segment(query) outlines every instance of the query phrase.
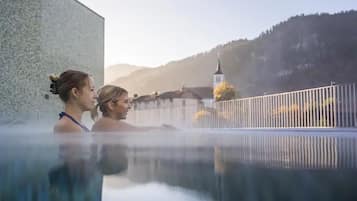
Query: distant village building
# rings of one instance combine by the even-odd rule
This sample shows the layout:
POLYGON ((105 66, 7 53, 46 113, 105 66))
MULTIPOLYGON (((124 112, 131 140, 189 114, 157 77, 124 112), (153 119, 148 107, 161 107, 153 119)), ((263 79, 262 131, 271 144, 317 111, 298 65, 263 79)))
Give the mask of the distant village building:
POLYGON ((221 66, 219 58, 217 62, 217 67, 215 72, 213 75, 213 88, 208 86, 198 87, 182 87, 182 90, 169 91, 158 94, 157 92, 150 95, 146 95, 135 97, 133 103, 134 109, 145 109, 163 107, 176 105, 184 105, 199 104, 205 107, 210 107, 214 101, 213 94, 214 89, 217 85, 225 80, 223 72, 221 66))
POLYGON ((139 110, 144 109, 160 108, 177 106, 196 105, 209 106, 212 102, 213 93, 213 89, 210 87, 182 87, 182 90, 171 91, 165 92, 160 94, 154 93, 150 95, 146 95, 138 97, 133 100, 133 109, 139 110))
POLYGON ((76 0, 35 0, 25 1, 3 0, 0 7, 0 74, 0 122, 10 122, 16 120, 46 120, 53 121, 58 118, 57 113, 62 110, 62 103, 58 97, 50 94, 48 75, 55 73, 58 74, 70 68, 87 72, 94 76, 96 86, 102 86, 104 78, 104 18, 76 0))
MULTIPOLYGON (((184 119, 188 116, 193 116, 198 111, 203 108, 209 108, 213 106, 214 99, 213 96, 213 88, 208 86, 203 86, 201 87, 183 87, 179 90, 164 92, 160 94, 156 92, 152 94, 134 97, 132 105, 132 110, 129 114, 128 121, 133 122, 139 125, 160 125, 164 123, 173 124, 177 125, 177 122, 182 122, 182 124, 187 121, 187 125, 179 125, 182 126, 186 126, 191 124, 192 119, 184 119)), ((224 75, 221 68, 220 61, 218 60, 216 72, 213 75, 213 87, 224 81, 224 75)))

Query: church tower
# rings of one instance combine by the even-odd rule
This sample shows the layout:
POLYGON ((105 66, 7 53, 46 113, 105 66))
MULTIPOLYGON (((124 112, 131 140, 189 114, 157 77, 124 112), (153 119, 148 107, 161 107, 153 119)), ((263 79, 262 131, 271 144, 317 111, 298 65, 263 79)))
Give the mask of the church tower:
POLYGON ((213 89, 215 89, 217 85, 224 81, 225 77, 224 79, 224 75, 221 68, 220 60, 218 58, 217 63, 217 67, 216 71, 213 76, 213 89))

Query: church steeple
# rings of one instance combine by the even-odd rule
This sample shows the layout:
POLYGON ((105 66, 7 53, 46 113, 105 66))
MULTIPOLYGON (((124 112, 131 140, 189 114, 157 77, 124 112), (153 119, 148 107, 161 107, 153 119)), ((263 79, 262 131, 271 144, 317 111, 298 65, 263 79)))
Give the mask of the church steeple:
POLYGON ((213 88, 216 88, 216 86, 225 80, 224 75, 222 71, 220 59, 218 57, 217 59, 217 66, 216 71, 213 75, 213 88))
POLYGON ((219 74, 223 74, 222 70, 221 69, 221 65, 219 57, 217 60, 217 66, 215 74, 214 72, 215 75, 219 74))

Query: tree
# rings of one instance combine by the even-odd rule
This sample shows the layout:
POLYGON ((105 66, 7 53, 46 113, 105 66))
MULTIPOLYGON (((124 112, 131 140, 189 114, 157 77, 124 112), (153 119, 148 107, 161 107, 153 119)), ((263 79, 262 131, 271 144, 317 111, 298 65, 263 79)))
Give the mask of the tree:
POLYGON ((217 101, 221 101, 234 99, 236 96, 236 92, 233 86, 227 82, 225 81, 223 81, 215 87, 214 92, 214 99, 217 101))

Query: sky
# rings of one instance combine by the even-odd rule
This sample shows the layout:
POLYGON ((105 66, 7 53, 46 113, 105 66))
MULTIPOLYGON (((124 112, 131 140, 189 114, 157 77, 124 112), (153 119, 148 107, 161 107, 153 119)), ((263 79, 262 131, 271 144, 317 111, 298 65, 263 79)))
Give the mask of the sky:
POLYGON ((78 0, 105 18, 105 67, 122 63, 150 67, 156 67, 175 60, 179 60, 203 52, 208 51, 220 44, 224 44, 230 41, 244 38, 253 39, 263 32, 279 22, 287 20, 289 17, 301 14, 312 14, 325 12, 334 13, 346 10, 357 10, 357 0, 238 0, 78 0))

